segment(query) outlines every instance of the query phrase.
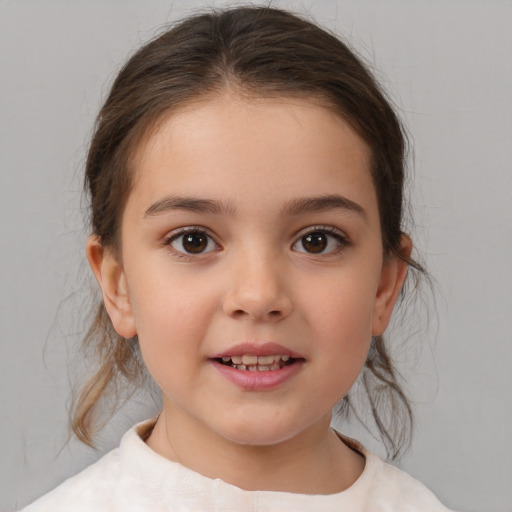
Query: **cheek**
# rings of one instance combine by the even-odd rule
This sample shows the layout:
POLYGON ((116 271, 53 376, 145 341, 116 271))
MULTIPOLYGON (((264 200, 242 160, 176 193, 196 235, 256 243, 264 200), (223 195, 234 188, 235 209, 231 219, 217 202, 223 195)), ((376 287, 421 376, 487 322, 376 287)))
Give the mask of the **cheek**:
POLYGON ((132 299, 132 307, 143 357, 151 373, 158 371, 172 364, 173 373, 201 356, 202 344, 216 302, 211 295, 215 292, 211 289, 200 289, 188 280, 173 275, 173 279, 162 278, 158 279, 139 279, 135 281, 141 286, 134 286, 130 291, 132 299))
POLYGON ((372 321, 371 309, 365 303, 359 309, 355 301, 346 300, 338 302, 339 308, 331 307, 325 311, 325 321, 321 322, 319 326, 320 332, 318 337, 326 345, 322 347, 326 356, 330 358, 333 363, 344 376, 350 376, 355 379, 366 360, 372 336, 372 321))
POLYGON ((152 334, 161 329, 168 331, 185 330, 201 322, 202 316, 197 313, 204 309, 211 300, 211 287, 201 286, 201 281, 189 275, 180 266, 176 269, 171 267, 165 257, 161 256, 152 260, 142 268, 127 269, 127 274, 131 300, 139 335, 152 334), (195 316, 195 322, 188 321, 195 316))
MULTIPOLYGON (((326 345, 322 347, 323 351, 325 384, 332 394, 331 403, 336 403, 346 395, 357 379, 366 362, 371 341, 371 327, 368 314, 362 315, 360 310, 355 312, 347 308, 342 315, 333 310, 331 318, 333 327, 323 337, 326 345)), ((318 393, 326 393, 321 388, 318 393)))
POLYGON ((365 363, 372 337, 373 309, 377 284, 375 279, 365 280, 343 280, 341 275, 335 287, 331 283, 323 297, 314 299, 310 303, 310 325, 314 326, 314 336, 319 357, 323 357, 328 371, 336 381, 336 385, 342 393, 346 393, 357 377, 365 363))
POLYGON ((343 274, 337 279, 331 280, 326 286, 322 296, 312 300, 313 317, 319 319, 316 323, 326 334, 328 338, 341 338, 345 340, 371 338, 371 332, 376 292, 378 284, 376 279, 359 279, 352 276, 348 279, 343 279, 343 274))

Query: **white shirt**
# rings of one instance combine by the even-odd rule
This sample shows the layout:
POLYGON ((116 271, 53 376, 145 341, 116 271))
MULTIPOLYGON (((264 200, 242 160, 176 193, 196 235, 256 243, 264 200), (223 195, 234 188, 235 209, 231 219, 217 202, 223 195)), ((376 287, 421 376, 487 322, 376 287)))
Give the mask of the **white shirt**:
MULTIPOLYGON (((340 493, 327 495, 308 495, 270 491, 246 491, 218 479, 210 479, 159 455, 148 447, 141 437, 152 425, 152 420, 135 426, 124 435, 119 446, 87 468, 35 502, 25 508, 22 512, 109 512, 222 511, 245 512, 260 511, 271 512, 296 511, 327 512, 331 511, 366 512, 449 512, 425 486, 407 474, 384 462, 373 454, 357 444, 357 449, 366 459, 364 471, 353 485, 340 493)), ((354 444, 351 440, 344 438, 347 443, 354 444)))

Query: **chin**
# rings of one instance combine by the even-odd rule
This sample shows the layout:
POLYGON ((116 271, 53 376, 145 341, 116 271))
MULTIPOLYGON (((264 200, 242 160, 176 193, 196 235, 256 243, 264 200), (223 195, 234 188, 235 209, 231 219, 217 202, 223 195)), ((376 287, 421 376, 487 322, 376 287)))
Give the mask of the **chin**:
POLYGON ((249 424, 234 423, 220 435, 231 442, 241 445, 249 447, 258 447, 271 446, 286 442, 300 433, 303 429, 297 429, 296 425, 276 424, 270 421, 255 421, 249 424))

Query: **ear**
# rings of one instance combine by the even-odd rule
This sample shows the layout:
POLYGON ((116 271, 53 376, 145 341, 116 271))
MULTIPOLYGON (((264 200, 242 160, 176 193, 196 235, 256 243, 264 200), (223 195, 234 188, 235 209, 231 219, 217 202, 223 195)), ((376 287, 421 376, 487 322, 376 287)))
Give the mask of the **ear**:
POLYGON ((403 234, 401 238, 401 243, 399 255, 393 254, 385 256, 381 272, 380 280, 375 301, 372 328, 372 336, 379 336, 383 334, 389 323, 393 310, 395 304, 407 276, 408 266, 407 260, 409 259, 412 251, 412 241, 407 235, 403 234))
POLYGON ((116 331, 119 335, 125 338, 131 338, 137 334, 134 315, 131 303, 125 275, 121 264, 111 248, 103 248, 97 235, 91 235, 88 239, 86 246, 87 257, 91 268, 101 288, 104 303, 109 316, 116 331))

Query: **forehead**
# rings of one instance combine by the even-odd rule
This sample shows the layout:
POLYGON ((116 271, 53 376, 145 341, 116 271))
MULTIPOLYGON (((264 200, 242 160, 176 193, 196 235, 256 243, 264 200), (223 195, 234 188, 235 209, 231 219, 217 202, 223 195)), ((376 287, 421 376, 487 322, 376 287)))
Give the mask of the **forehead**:
POLYGON ((268 203, 285 199, 334 193, 350 194, 367 208, 373 208, 376 198, 370 171, 371 152, 368 146, 341 117, 315 101, 293 98, 247 98, 230 92, 205 99, 162 117, 139 146, 134 163, 134 181, 129 200, 145 203, 155 200, 164 193, 194 195, 222 200, 268 203))

